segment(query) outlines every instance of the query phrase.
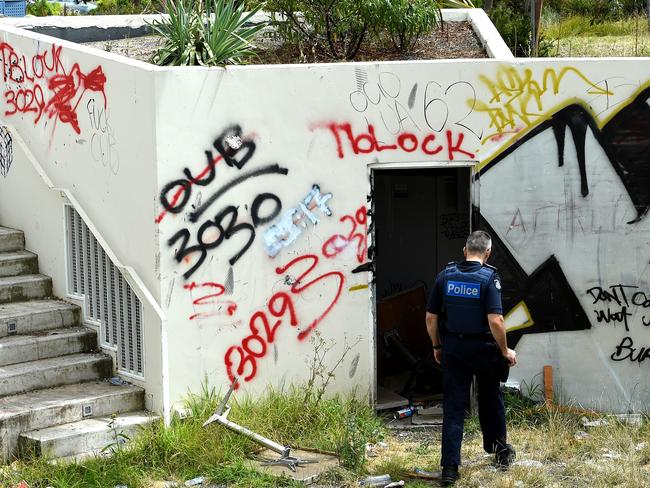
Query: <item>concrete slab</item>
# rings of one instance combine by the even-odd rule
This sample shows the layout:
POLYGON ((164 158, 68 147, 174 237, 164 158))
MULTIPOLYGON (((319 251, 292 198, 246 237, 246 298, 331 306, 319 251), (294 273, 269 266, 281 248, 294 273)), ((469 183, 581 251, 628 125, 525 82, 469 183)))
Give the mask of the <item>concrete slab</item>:
POLYGON ((21 451, 51 458, 57 458, 93 454, 101 454, 102 450, 116 443, 121 439, 126 442, 125 436, 131 439, 136 436, 139 429, 160 418, 144 410, 116 415, 114 419, 110 416, 95 417, 79 421, 31 431, 22 433, 19 438, 19 447, 21 451))
POLYGON ((24 248, 24 236, 23 232, 18 230, 5 227, 0 227, 0 252, 7 252, 23 250, 24 248))
POLYGON ((50 299, 34 300, 24 302, 17 302, 0 304, 0 338, 8 335, 9 324, 14 328, 17 334, 29 334, 35 332, 74 326, 80 324, 81 311, 80 307, 60 300, 50 299))
POLYGON ((0 277, 0 303, 14 302, 49 297, 52 293, 52 281, 50 277, 39 274, 24 275, 7 277, 0 277))
POLYGON ((144 405, 144 389, 133 385, 114 386, 106 382, 89 382, 33 391, 28 393, 0 398, 0 462, 5 462, 17 453, 18 436, 21 432, 44 428, 55 425, 79 421, 85 418, 84 411, 93 416, 108 416, 117 413, 142 410, 144 405))
POLYGON ((280 466, 264 466, 264 461, 273 461, 278 459, 279 455, 271 450, 266 449, 261 451, 256 455, 256 459, 249 460, 250 466, 259 471, 273 476, 293 479, 307 485, 315 483, 322 474, 330 469, 340 465, 337 456, 330 454, 315 452, 307 450, 297 449, 291 451, 291 456, 306 460, 312 460, 317 462, 297 467, 296 472, 291 471, 288 467, 280 466))
POLYGON ((0 367, 0 397, 11 395, 43 388, 49 388, 57 386, 95 380, 111 376, 113 366, 112 359, 107 355, 98 353, 96 354, 76 354, 60 357, 27 362, 0 367))
POLYGON ((38 259, 36 254, 23 250, 18 251, 6 252, 0 252, 0 277, 14 276, 24 274, 33 274, 38 273, 38 259))
POLYGON ((42 359, 53 358, 66 355, 89 352, 97 349, 97 335, 94 330, 82 327, 57 329, 24 335, 17 335, 0 338, 0 366, 4 366, 42 359))

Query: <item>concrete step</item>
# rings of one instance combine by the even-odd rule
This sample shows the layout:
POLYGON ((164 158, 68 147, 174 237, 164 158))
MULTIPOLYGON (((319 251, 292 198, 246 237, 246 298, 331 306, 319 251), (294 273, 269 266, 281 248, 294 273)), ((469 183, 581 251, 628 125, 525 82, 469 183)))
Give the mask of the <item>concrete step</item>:
POLYGON ((33 300, 25 302, 19 302, 0 304, 0 338, 7 336, 10 330, 18 334, 30 334, 36 332, 73 326, 80 324, 81 314, 81 307, 59 300, 52 299, 48 300, 33 300))
POLYGON ((0 277, 21 275, 22 274, 34 274, 38 273, 38 260, 37 255, 27 251, 21 250, 23 251, 4 252, 0 252, 0 277))
POLYGON ((99 353, 93 354, 76 354, 27 362, 0 367, 0 397, 39 389, 100 379, 108 377, 112 374, 112 359, 107 355, 99 353))
POLYGON ((15 302, 41 298, 50 297, 52 293, 52 282, 50 277, 38 274, 25 275, 6 277, 0 277, 0 303, 15 302))
POLYGON ((92 329, 81 327, 57 329, 24 335, 17 335, 0 338, 0 367, 25 362, 74 354, 91 352, 97 349, 97 343, 96 332, 92 329))
POLYGON ((21 453, 30 454, 52 458, 57 458, 82 455, 88 453, 98 453, 118 448, 117 443, 121 445, 136 436, 140 429, 159 418, 150 413, 141 411, 116 415, 113 419, 111 416, 95 417, 79 421, 31 431, 22 433, 19 438, 19 448, 21 453))
POLYGON ((24 235, 22 231, 8 228, 4 227, 0 227, 0 252, 7 252, 23 250, 25 241, 24 240, 24 235))
POLYGON ((144 406, 144 389, 131 385, 114 386, 107 382, 91 382, 33 391, 28 393, 0 398, 0 463, 6 462, 16 455, 19 433, 66 423, 76 422, 92 416, 108 416, 117 413, 142 410, 144 406))

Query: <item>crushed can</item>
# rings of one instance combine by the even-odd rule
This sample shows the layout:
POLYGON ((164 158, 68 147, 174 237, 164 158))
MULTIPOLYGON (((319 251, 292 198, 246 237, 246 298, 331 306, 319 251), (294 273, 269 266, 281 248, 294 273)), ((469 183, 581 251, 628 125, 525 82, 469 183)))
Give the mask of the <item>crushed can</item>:
POLYGON ((396 419, 400 419, 412 416, 417 410, 417 407, 413 406, 410 406, 399 410, 395 412, 394 417, 396 419))

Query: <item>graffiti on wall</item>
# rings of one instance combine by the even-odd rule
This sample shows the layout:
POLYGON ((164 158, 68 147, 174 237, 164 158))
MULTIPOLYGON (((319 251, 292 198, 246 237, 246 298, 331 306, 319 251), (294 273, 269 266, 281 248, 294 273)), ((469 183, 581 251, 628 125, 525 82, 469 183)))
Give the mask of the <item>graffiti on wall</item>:
MULTIPOLYGON (((617 226, 627 227, 626 233, 634 233, 647 215, 650 205, 650 110, 647 102, 650 97, 650 88, 641 89, 602 124, 588 107, 580 103, 572 103, 547 116, 528 119, 524 125, 529 129, 523 136, 484 164, 480 174, 486 173, 522 149, 550 132, 556 144, 556 159, 559 169, 577 174, 577 187, 582 204, 565 195, 563 202, 556 202, 547 195, 542 206, 514 208, 507 228, 493 230, 485 218, 481 224, 496 236, 494 260, 503 276, 504 306, 519 317, 520 327, 515 323, 509 335, 516 344, 522 334, 555 330, 580 330, 595 327, 619 328, 622 338, 611 345, 610 360, 641 363, 650 356, 649 348, 634 335, 644 332, 650 325, 650 314, 644 313, 650 302, 645 291, 636 283, 610 285, 602 283, 579 291, 593 307, 590 311, 583 307, 565 277, 563 269, 572 263, 561 263, 552 255, 528 277, 503 241, 520 253, 531 254, 526 244, 539 235, 564 235, 567 243, 600 240, 603 234, 620 231, 617 226), (609 204, 599 207, 592 206, 592 185, 596 164, 608 165, 614 178, 618 177, 624 193, 609 204), (618 210, 628 200, 634 210, 618 210), (512 239, 511 233, 523 236, 519 242, 512 239), (605 158, 593 158, 600 150, 605 158), (577 167, 566 167, 569 160, 577 167), (610 221, 610 227, 603 226, 603 221, 610 221), (567 144, 568 136, 572 139, 572 147, 567 144), (569 148, 576 153, 568 157, 569 148), (606 212, 611 218, 603 219, 606 212)), ((508 106, 514 99, 523 98, 524 109, 533 103, 537 106, 543 95, 549 91, 557 93, 563 76, 572 73, 590 86, 590 93, 607 96, 612 93, 592 83, 577 70, 565 69, 559 72, 547 69, 544 73, 544 83, 534 83, 529 72, 522 78, 514 77, 508 78, 512 84, 510 92, 506 91, 507 82, 492 86, 493 102, 498 102, 498 96, 510 95, 502 109, 517 117, 526 110, 515 110, 508 106)), ((513 119, 503 119, 504 113, 494 108, 489 115, 492 126, 498 130, 512 126, 513 119)), ((522 181, 523 185, 538 185, 543 192, 544 178, 534 182, 522 181)), ((634 239, 627 239, 621 246, 633 246, 634 239)))
POLYGON ((233 237, 241 235, 247 238, 240 247, 227 252, 227 261, 232 267, 245 255, 255 240, 258 228, 270 222, 278 216, 282 209, 282 202, 278 196, 270 192, 260 191, 250 201, 222 203, 222 198, 229 191, 250 180, 266 176, 286 176, 289 170, 276 163, 266 164, 248 170, 247 165, 256 152, 255 142, 242 136, 241 126, 233 125, 224 130, 213 142, 213 147, 217 152, 216 156, 212 148, 205 150, 206 162, 195 175, 188 166, 184 169, 180 178, 171 181, 164 186, 160 194, 160 202, 164 210, 156 218, 157 223, 162 222, 168 214, 178 214, 187 209, 193 193, 197 193, 197 197, 187 213, 187 220, 181 223, 178 230, 167 240, 167 245, 172 248, 175 260, 185 265, 184 278, 189 279, 204 263, 210 253, 214 253, 233 237), (228 176, 221 173, 217 179, 216 165, 223 160, 227 168, 222 172, 234 175, 226 181, 217 181, 228 176), (241 204, 250 208, 251 222, 245 221, 240 215, 241 204), (204 199, 198 188, 213 192, 204 199), (191 224, 199 224, 195 231, 191 224))
POLYGON ((86 104, 86 108, 92 132, 90 140, 91 152, 94 160, 110 170, 112 174, 117 175, 120 165, 120 161, 115 134, 110 122, 110 111, 102 102, 98 103, 95 97, 91 97, 86 104))
POLYGON ((31 114, 35 125, 44 120, 53 120, 55 129, 57 123, 65 124, 71 127, 77 135, 81 133, 78 114, 79 106, 86 92, 95 92, 101 95, 104 108, 108 105, 105 92, 106 77, 100 65, 88 72, 84 72, 77 63, 67 70, 61 58, 63 47, 54 44, 42 52, 32 55, 21 54, 16 48, 5 41, 0 46, 3 77, 6 86, 4 94, 5 107, 4 116, 13 116, 17 114, 31 114))
POLYGON ((610 99, 614 94, 608 80, 593 82, 578 69, 574 67, 565 67, 560 69, 546 68, 541 75, 535 76, 532 69, 506 66, 501 66, 493 78, 483 75, 478 76, 491 95, 489 100, 478 100, 474 97, 467 100, 467 104, 477 111, 488 114, 490 134, 487 139, 494 137, 498 138, 507 133, 514 133, 528 129, 545 120, 547 111, 557 104, 557 97, 562 87, 569 79, 582 85, 587 95, 607 97, 607 109, 611 107, 610 99))
POLYGON ((13 162, 13 142, 11 134, 9 130, 6 126, 0 126, 0 174, 6 178, 13 162))
POLYGON ((331 216, 332 212, 326 203, 334 196, 330 193, 322 194, 319 186, 314 183, 310 191, 297 207, 289 209, 281 218, 267 229, 263 236, 264 244, 267 254, 271 257, 275 257, 283 248, 288 247, 299 238, 302 233, 308 228, 308 222, 313 226, 317 225, 320 221, 318 215, 314 212, 318 209, 323 214, 327 216, 331 216))
POLYGON ((367 132, 354 132, 350 123, 330 123, 319 127, 328 129, 334 138, 336 145, 336 151, 339 159, 345 159, 348 150, 355 155, 380 153, 384 151, 401 151, 407 153, 417 153, 423 156, 430 156, 441 155, 452 161, 463 157, 473 159, 476 155, 464 147, 465 134, 461 132, 456 133, 449 129, 445 130, 443 135, 433 132, 420 136, 411 132, 400 132, 395 139, 387 143, 379 139, 372 124, 367 125, 367 132))

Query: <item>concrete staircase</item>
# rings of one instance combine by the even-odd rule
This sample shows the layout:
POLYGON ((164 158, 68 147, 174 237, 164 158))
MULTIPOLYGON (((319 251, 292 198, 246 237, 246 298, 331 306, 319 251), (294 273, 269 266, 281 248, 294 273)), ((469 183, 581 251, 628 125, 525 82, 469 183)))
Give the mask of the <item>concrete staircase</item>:
POLYGON ((50 278, 38 273, 37 255, 24 250, 24 236, 21 231, 0 227, 0 465, 27 452, 55 458, 73 456, 96 452, 116 441, 116 434, 134 435, 138 427, 155 418, 144 411, 144 389, 128 384, 113 385, 105 379, 112 377, 113 365, 111 357, 97 351, 96 331, 81 326, 81 309, 75 305, 52 298, 52 283, 50 278))

